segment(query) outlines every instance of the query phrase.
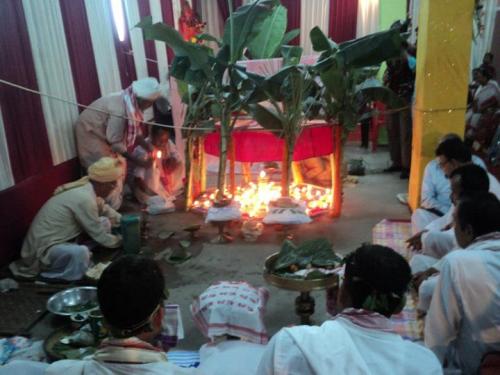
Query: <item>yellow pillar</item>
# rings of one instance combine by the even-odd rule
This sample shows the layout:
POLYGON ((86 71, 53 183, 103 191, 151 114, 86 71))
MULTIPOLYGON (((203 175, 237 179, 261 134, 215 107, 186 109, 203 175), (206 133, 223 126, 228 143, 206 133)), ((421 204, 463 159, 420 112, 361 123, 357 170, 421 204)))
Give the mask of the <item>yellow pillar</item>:
POLYGON ((413 138, 411 171, 409 189, 409 202, 411 209, 419 207, 421 185, 424 168, 428 162, 434 158, 435 147, 442 136, 448 133, 456 133, 463 137, 465 122, 465 113, 472 32, 474 0, 421 0, 419 19, 416 86, 416 99, 413 112, 413 138))

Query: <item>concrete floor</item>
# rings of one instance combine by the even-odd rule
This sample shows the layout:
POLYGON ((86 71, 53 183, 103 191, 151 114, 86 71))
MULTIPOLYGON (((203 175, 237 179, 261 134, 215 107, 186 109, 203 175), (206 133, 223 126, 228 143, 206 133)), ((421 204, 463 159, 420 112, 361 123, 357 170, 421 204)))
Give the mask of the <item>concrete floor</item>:
MULTIPOLYGON (((235 242, 225 245, 215 245, 209 243, 216 233, 215 228, 203 224, 198 239, 194 241, 189 251, 193 254, 193 258, 181 265, 173 266, 163 261, 159 261, 165 272, 168 287, 170 291, 170 301, 181 306, 186 338, 179 343, 178 348, 185 349, 197 349, 205 340, 194 325, 189 312, 189 306, 193 297, 199 294, 213 282, 220 280, 245 280, 258 287, 267 287, 271 293, 267 307, 266 322, 270 336, 282 327, 299 322, 294 312, 294 300, 297 294, 266 285, 262 275, 263 263, 267 256, 279 250, 280 235, 268 227, 256 243, 246 243, 240 238, 236 238, 235 242)), ((353 250, 360 244, 371 240, 371 231, 374 225, 384 218, 406 219, 410 217, 408 209, 397 201, 396 194, 407 191, 407 181, 400 180, 398 174, 386 175, 379 172, 389 164, 387 151, 383 147, 376 153, 368 153, 355 146, 348 146, 346 152, 346 160, 363 158, 367 167, 367 175, 359 178, 358 185, 344 188, 344 200, 341 218, 331 220, 327 217, 322 217, 294 232, 297 241, 320 237, 325 237, 333 243, 335 252, 345 254, 353 250)), ((180 240, 188 237, 182 230, 185 226, 203 222, 203 217, 190 213, 175 213, 151 218, 150 240, 144 254, 157 254, 166 248, 175 248, 180 240), (175 235, 166 241, 158 238, 159 234, 166 231, 174 231, 175 235)), ((63 322, 62 318, 49 315, 33 328, 32 333, 34 337, 45 338, 52 329, 63 322)), ((313 292, 316 302, 316 311, 312 318, 314 322, 321 323, 326 316, 324 292, 313 292)), ((231 228, 234 234, 238 233, 238 228, 231 228)))

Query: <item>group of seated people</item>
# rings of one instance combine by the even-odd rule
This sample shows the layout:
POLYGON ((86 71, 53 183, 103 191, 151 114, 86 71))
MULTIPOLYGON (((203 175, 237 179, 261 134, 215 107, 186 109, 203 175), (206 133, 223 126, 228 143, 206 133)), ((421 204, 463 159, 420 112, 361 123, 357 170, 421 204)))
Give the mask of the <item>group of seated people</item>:
POLYGON ((468 105, 465 142, 472 146, 475 151, 485 156, 493 157, 498 152, 493 149, 498 148, 498 143, 500 139, 500 89, 496 77, 496 71, 492 64, 494 56, 490 53, 486 53, 483 59, 481 66, 473 70, 473 81, 469 86, 468 105))

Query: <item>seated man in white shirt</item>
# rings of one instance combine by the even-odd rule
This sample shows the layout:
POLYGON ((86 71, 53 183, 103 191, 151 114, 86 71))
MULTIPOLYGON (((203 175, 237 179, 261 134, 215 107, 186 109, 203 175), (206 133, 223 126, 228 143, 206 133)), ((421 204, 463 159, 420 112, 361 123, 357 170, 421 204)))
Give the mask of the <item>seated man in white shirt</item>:
POLYGON ((205 375, 233 374, 244 375, 256 375, 258 366, 265 349, 268 339, 263 319, 269 292, 263 288, 256 288, 245 282, 237 282, 221 281, 212 285, 193 301, 191 308, 193 319, 202 334, 211 341, 200 348, 200 362, 199 371, 205 375))
MULTIPOLYGON (((416 250, 421 250, 423 254, 431 256, 439 259, 453 249, 456 245, 452 228, 451 229, 454 207, 452 206, 445 215, 436 219, 429 224, 421 231, 417 233, 407 240, 408 246, 416 250)), ((470 163, 471 159, 471 153, 461 140, 452 138, 446 140, 441 143, 436 151, 440 166, 448 178, 454 170, 459 167, 470 163)), ((500 197, 500 184, 494 176, 488 173, 490 191, 498 197, 500 197)))
POLYGON ((90 252, 88 247, 77 243, 76 239, 82 234, 86 234, 103 247, 116 248, 121 245, 121 237, 110 233, 111 226, 118 226, 122 216, 104 202, 107 197, 115 188, 118 180, 122 178, 123 169, 118 159, 105 157, 89 166, 87 176, 73 182, 59 186, 55 191, 53 196, 48 200, 36 215, 24 240, 21 252, 21 259, 10 264, 10 269, 14 275, 24 277, 35 277, 40 274, 43 278, 70 281, 82 279, 89 266, 90 260, 90 252))
POLYGON ((490 193, 483 193, 472 198, 461 200, 457 208, 454 227, 457 242, 464 250, 451 252, 443 259, 436 287, 425 323, 425 345, 432 349, 447 369, 458 369, 464 374, 477 374, 481 359, 486 353, 500 351, 499 309, 500 299, 500 201, 490 193))
MULTIPOLYGON (((442 263, 439 258, 423 254, 414 254, 410 261, 410 265, 414 276, 414 284, 418 291, 419 297, 418 309, 421 313, 425 313, 429 307, 434 289, 437 279, 431 276, 437 274, 442 263)), ((488 192, 489 188, 489 180, 486 172, 480 166, 469 164, 458 168, 453 171, 450 178, 452 190, 451 195, 451 199, 455 205, 460 200, 479 194, 488 192)), ((445 233, 451 232, 453 237, 449 240, 453 242, 453 250, 458 249, 453 228, 445 233)))
MULTIPOLYGON (((152 206, 159 206, 158 201, 164 201, 164 211, 173 210, 174 206, 172 203, 180 192, 183 184, 182 177, 184 172, 182 161, 174 143, 169 139, 169 129, 154 125, 151 129, 151 138, 145 139, 154 146, 153 156, 153 162, 151 166, 147 168, 140 166, 135 166, 132 173, 134 178, 133 184, 135 197, 141 203, 146 204, 151 208, 150 213, 156 213, 152 206)), ((142 146, 137 146, 132 153, 133 157, 139 160, 145 159, 149 157, 149 152, 145 150, 142 146)))
MULTIPOLYGON (((450 199, 450 183, 443 170, 440 166, 438 156, 426 165, 422 183, 420 208, 416 209, 411 216, 412 232, 414 234, 424 230, 427 225, 447 213, 451 207, 452 203, 450 199)), ((460 140, 460 137, 456 134, 451 133, 444 136, 438 145, 437 149, 439 149, 441 143, 449 139, 456 139, 460 140)), ((472 155, 472 162, 480 166, 486 170, 486 166, 483 161, 478 156, 472 155)))
POLYGON ((390 316, 401 311, 405 304, 405 297, 411 278, 410 267, 403 257, 391 249, 383 246, 365 244, 346 257, 344 280, 340 287, 338 298, 338 306, 341 313, 319 326, 297 326, 280 330, 271 340, 260 364, 258 374, 266 375, 275 374, 292 375, 369 374, 373 375, 420 374, 441 374, 442 370, 437 358, 427 349, 420 345, 405 340, 391 329, 390 316))

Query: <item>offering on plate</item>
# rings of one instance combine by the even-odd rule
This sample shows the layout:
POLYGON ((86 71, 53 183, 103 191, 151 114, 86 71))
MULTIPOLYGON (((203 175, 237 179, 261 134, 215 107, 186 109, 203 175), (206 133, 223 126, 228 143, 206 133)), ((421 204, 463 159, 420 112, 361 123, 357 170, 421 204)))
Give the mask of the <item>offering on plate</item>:
POLYGON ((301 245, 295 245, 291 240, 285 240, 275 262, 274 261, 273 267, 270 271, 275 274, 285 277, 308 280, 325 278, 332 274, 334 269, 340 265, 342 260, 333 250, 332 245, 327 239, 317 239, 303 242, 301 245))

